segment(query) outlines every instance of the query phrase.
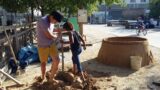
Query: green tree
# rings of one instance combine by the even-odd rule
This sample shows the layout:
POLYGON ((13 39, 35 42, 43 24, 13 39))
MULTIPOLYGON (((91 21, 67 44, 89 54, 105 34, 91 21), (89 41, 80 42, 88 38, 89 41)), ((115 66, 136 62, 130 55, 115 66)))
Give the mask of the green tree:
POLYGON ((23 0, 0 0, 0 4, 6 11, 14 13, 21 12, 26 12, 27 10, 27 8, 23 6, 23 0))
POLYGON ((66 8, 65 9, 65 11, 63 12, 69 13, 73 13, 71 14, 76 15, 79 8, 80 9, 87 9, 88 13, 88 15, 91 15, 92 12, 98 10, 97 7, 98 5, 102 3, 106 3, 106 5, 110 5, 114 3, 118 4, 122 4, 123 2, 123 0, 64 0, 62 4, 62 7, 66 8))
POLYGON ((11 17, 12 21, 14 20, 13 15, 14 13, 16 17, 17 13, 26 12, 27 10, 27 8, 23 6, 22 2, 23 4, 23 1, 21 0, 0 0, 0 6, 1 6, 7 11, 11 13, 11 17))
POLYGON ((23 7, 27 9, 25 12, 28 12, 30 9, 31 13, 31 21, 34 21, 34 9, 38 8, 36 6, 36 0, 20 0, 22 1, 21 5, 22 3, 23 7))
POLYGON ((33 13, 34 8, 35 9, 37 9, 41 11, 43 15, 53 10, 53 9, 58 10, 59 10, 66 13, 67 14, 69 15, 67 16, 76 15, 78 10, 79 9, 87 9, 89 14, 90 14, 94 11, 97 10, 97 5, 101 4, 99 3, 104 3, 105 1, 106 5, 110 5, 114 3, 120 3, 124 0, 0 0, 1 6, 7 10, 7 11, 14 12, 27 12, 30 8, 33 13))
POLYGON ((158 18, 160 15, 160 0, 151 0, 150 4, 150 8, 151 12, 150 10, 150 16, 156 18, 158 18))

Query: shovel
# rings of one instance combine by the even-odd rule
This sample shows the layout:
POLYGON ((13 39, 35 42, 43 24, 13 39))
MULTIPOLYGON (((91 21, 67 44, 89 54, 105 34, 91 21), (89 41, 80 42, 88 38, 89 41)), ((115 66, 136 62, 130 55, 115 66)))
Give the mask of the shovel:
POLYGON ((62 33, 61 35, 61 39, 62 43, 61 41, 61 47, 62 59, 62 72, 64 72, 64 51, 63 46, 63 42, 62 33))

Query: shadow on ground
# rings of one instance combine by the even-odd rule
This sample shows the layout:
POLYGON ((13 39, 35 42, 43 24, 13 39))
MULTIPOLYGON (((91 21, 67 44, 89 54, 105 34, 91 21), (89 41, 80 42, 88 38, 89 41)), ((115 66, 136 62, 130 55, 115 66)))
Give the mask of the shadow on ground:
POLYGON ((100 63, 95 59, 90 59, 92 60, 88 60, 83 62, 82 63, 84 70, 88 71, 86 72, 92 75, 94 77, 108 77, 113 76, 126 77, 131 74, 135 72, 134 71, 130 69, 117 67, 105 65, 105 64, 100 63))
POLYGON ((160 76, 156 75, 150 75, 152 76, 145 77, 146 83, 145 82, 146 87, 150 89, 151 90, 160 90, 160 76))

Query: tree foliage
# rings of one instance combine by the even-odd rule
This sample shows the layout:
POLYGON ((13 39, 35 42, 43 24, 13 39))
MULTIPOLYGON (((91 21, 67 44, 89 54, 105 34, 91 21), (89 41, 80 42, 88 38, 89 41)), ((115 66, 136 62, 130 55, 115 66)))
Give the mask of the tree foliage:
POLYGON ((17 13, 18 12, 26 12, 27 10, 27 8, 23 6, 23 0, 0 0, 0 6, 2 6, 6 11, 11 12, 17 13))
POLYGON ((48 13, 54 9, 57 10, 59 10, 66 13, 70 13, 71 14, 76 15, 77 11, 79 10, 77 9, 87 9, 89 14, 97 9, 97 5, 99 5, 101 3, 106 3, 106 5, 110 5, 114 3, 120 3, 124 0, 0 0, 0 5, 8 11, 13 12, 22 12, 26 11, 26 13, 29 9, 33 8, 31 9, 39 9, 43 14, 48 13))
POLYGON ((160 15, 160 0, 151 0, 150 4, 150 8, 151 12, 150 10, 150 16, 156 18, 158 18, 160 15))

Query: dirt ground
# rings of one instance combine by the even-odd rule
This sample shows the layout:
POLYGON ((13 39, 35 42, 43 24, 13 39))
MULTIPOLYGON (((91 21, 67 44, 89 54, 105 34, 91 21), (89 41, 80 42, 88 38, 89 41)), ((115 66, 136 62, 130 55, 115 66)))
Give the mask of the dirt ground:
MULTIPOLYGON (((88 74, 97 80, 96 84, 95 85, 99 87, 98 90, 160 90, 160 87, 153 84, 151 83, 154 81, 159 81, 160 83, 160 73, 157 73, 160 71, 159 58, 160 60, 159 54, 160 56, 160 49, 152 46, 150 46, 150 48, 152 52, 157 63, 144 67, 137 71, 134 71, 129 69, 116 67, 104 65, 105 64, 100 63, 95 59, 101 46, 101 42, 103 38, 111 37, 115 36, 113 35, 105 32, 105 33, 101 30, 95 30, 91 28, 86 28, 86 26, 84 26, 84 34, 85 34, 87 38, 87 42, 93 44, 93 46, 88 46, 86 50, 82 52, 81 56, 81 62, 83 66, 84 70, 86 70, 88 74)), ((8 87, 8 90, 32 90, 31 85, 33 84, 35 75, 36 76, 38 76, 41 74, 40 69, 40 63, 36 63, 28 66, 25 72, 19 72, 16 76, 14 75, 15 78, 25 84, 24 86, 20 87, 15 86, 14 87, 15 83, 9 80, 5 81, 1 86, 6 87, 8 87)), ((71 52, 66 52, 65 54, 64 52, 65 58, 65 70, 66 70, 72 66, 71 57, 71 52)), ((51 65, 50 62, 47 66, 47 69, 48 71, 51 65)), ((61 70, 61 65, 59 67, 60 69, 58 70, 61 70)))

